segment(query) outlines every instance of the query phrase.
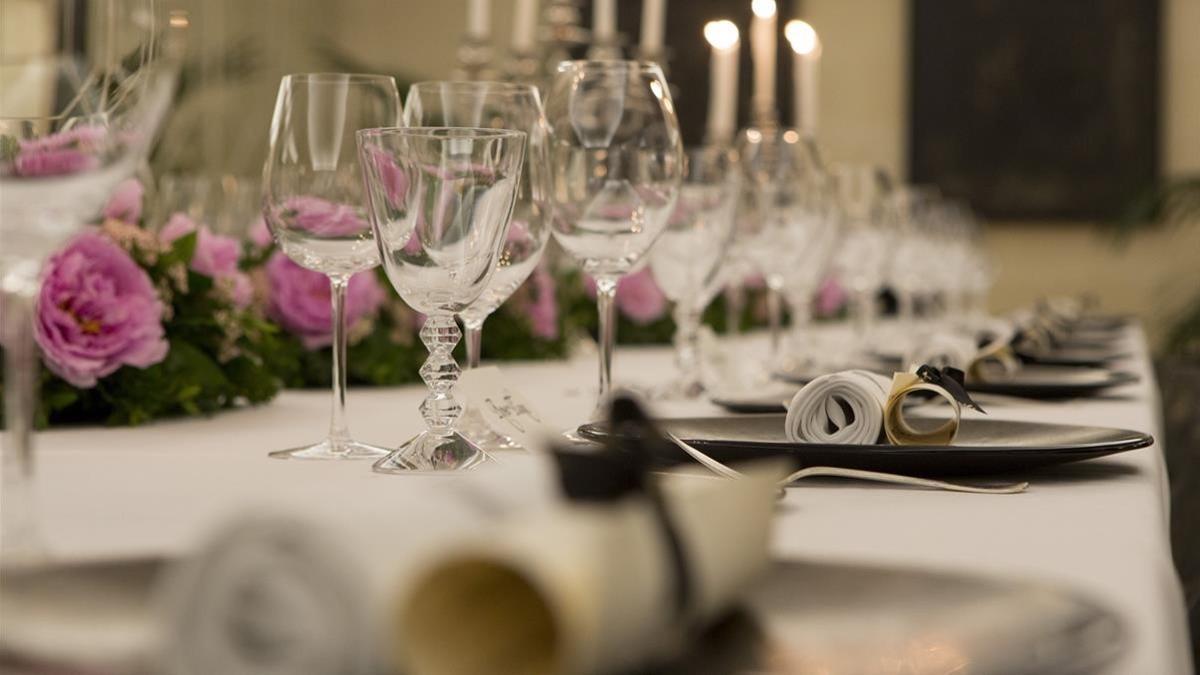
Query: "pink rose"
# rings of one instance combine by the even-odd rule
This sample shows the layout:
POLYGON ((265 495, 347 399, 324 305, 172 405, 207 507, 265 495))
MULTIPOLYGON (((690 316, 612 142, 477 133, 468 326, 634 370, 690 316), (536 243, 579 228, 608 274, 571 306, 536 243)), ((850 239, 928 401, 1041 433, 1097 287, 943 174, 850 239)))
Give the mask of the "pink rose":
POLYGON ((535 336, 548 340, 552 340, 558 338, 558 308, 556 296, 556 281, 545 265, 539 264, 532 273, 528 282, 532 288, 532 297, 521 307, 527 315, 532 332, 535 336))
POLYGON ((212 278, 226 288, 235 306, 242 308, 248 307, 252 299, 252 287, 250 279, 237 268, 242 250, 239 243, 235 238, 213 233, 207 225, 198 225, 184 213, 174 213, 159 234, 161 241, 168 244, 192 232, 196 232, 196 245, 189 267, 196 272, 212 278))
POLYGON ((99 153, 107 133, 103 127, 92 125, 83 125, 72 129, 51 134, 41 138, 19 141, 19 151, 14 161, 13 170, 17 175, 30 177, 64 175, 93 169, 99 166, 99 153))
MULTIPOLYGON (((331 291, 329 280, 324 274, 301 267, 281 252, 277 252, 265 263, 268 286, 267 314, 284 328, 300 337, 305 347, 310 350, 330 345, 332 341, 332 324, 331 291)), ((345 307, 345 321, 348 327, 376 314, 385 299, 385 294, 371 271, 354 274, 348 285, 345 307)))
POLYGON ((37 304, 35 337, 49 369, 74 386, 87 389, 125 365, 144 368, 162 361, 169 350, 161 320, 164 309, 149 277, 120 246, 95 232, 86 232, 75 237, 47 261, 37 304))
POLYGON ((836 314, 846 302, 848 298, 846 291, 837 280, 836 276, 830 275, 825 278, 818 289, 815 307, 819 316, 830 316, 836 314))
POLYGON ((251 242, 259 249, 265 249, 269 247, 273 244, 273 237, 265 220, 261 215, 249 226, 249 237, 251 242))
POLYGON ((140 219, 142 213, 144 190, 142 183, 137 178, 129 178, 118 184, 102 212, 105 219, 114 219, 131 224, 136 224, 140 219))
MULTIPOLYGON (((658 287, 647 267, 637 272, 621 277, 617 284, 615 300, 618 311, 637 324, 646 324, 659 319, 666 313, 668 304, 667 298, 658 287)), ((585 284, 587 292, 591 297, 595 297, 596 290, 595 281, 590 277, 585 277, 585 284)))

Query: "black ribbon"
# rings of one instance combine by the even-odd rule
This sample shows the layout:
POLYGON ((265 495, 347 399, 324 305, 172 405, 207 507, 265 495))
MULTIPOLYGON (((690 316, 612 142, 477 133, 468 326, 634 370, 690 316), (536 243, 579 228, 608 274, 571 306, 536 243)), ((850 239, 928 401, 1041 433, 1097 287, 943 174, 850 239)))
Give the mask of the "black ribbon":
POLYGON ((677 617, 686 618, 691 605, 694 584, 683 544, 657 483, 650 475, 654 456, 672 455, 673 446, 660 432, 634 399, 618 393, 611 402, 608 434, 603 448, 597 451, 593 445, 584 450, 577 446, 560 446, 552 449, 556 458, 563 490, 568 500, 595 503, 608 503, 632 496, 645 498, 655 514, 668 555, 677 617))
POLYGON ((986 414, 984 410, 972 400, 965 388, 965 376, 962 370, 951 367, 946 367, 939 369, 926 364, 919 367, 916 372, 917 376, 927 383, 943 388, 959 403, 977 411, 986 414))

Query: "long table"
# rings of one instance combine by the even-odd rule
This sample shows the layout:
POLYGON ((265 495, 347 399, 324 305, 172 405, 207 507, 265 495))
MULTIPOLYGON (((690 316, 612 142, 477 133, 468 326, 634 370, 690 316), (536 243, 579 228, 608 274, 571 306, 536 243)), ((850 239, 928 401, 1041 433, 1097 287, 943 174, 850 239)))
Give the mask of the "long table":
MULTIPOLYGON (((776 524, 775 554, 815 560, 894 564, 1030 579, 1075 588, 1115 611, 1123 619, 1130 646, 1114 673, 1174 674, 1192 672, 1180 584, 1172 566, 1168 530, 1168 491, 1162 448, 1154 447, 1031 474, 1029 492, 1018 495, 975 495, 901 488, 845 481, 818 481, 789 490, 776 524)), ((187 553, 221 519, 262 499, 288 497, 335 508, 358 499, 383 500, 407 490, 436 488, 445 477, 378 476, 364 462, 286 462, 267 458, 266 452, 314 441, 325 431, 329 398, 325 391, 288 391, 266 406, 227 412, 212 418, 162 422, 141 428, 56 430, 39 435, 37 489, 39 517, 48 549, 55 558, 66 560, 187 553)), ((1157 390, 1141 330, 1132 327, 1126 338, 1131 355, 1120 367, 1136 372, 1142 380, 1093 399, 1056 402, 991 400, 987 410, 993 418, 1114 426, 1162 435, 1157 390)), ((585 355, 568 361, 505 364, 506 378, 552 421, 565 429, 585 419, 594 406, 595 358, 585 355)), ((359 439, 392 446, 422 428, 417 410, 423 388, 353 389, 349 400, 352 428, 359 439)), ((617 383, 654 384, 672 375, 672 360, 665 348, 620 348, 616 360, 617 383)), ((712 404, 698 401, 657 405, 659 415, 717 414, 712 404)))

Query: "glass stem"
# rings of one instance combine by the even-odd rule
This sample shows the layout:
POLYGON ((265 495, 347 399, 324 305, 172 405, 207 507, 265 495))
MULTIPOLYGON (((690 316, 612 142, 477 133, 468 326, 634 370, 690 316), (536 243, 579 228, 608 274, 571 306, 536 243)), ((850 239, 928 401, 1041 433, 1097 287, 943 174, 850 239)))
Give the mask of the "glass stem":
POLYGON ((767 305, 770 342, 770 350, 769 354, 771 365, 776 363, 780 354, 780 347, 782 328, 782 317, 783 311, 782 294, 778 284, 768 282, 767 305))
POLYGON ((680 382, 683 393, 688 396, 698 395, 703 386, 699 370, 698 348, 699 314, 693 307, 695 303, 689 298, 676 303, 673 311, 676 328, 674 339, 676 362, 680 375, 680 382))
POLYGON ((596 281, 599 324, 599 389, 597 405, 599 411, 606 411, 611 389, 611 376, 612 356, 616 335, 615 295, 617 282, 617 277, 597 277, 596 281))
POLYGON ((481 355, 481 345, 483 321, 465 320, 464 318, 463 323, 465 330, 465 337, 467 361, 466 365, 467 369, 474 369, 480 367, 481 355))
POLYGON ((0 513, 3 542, 2 556, 7 562, 36 559, 40 551, 35 518, 33 487, 34 460, 32 431, 36 405, 38 362, 33 333, 33 295, 36 291, 36 283, 30 280, 10 278, 5 282, 0 331, 5 330, 5 353, 4 390, 6 437, 0 456, 2 460, 2 501, 0 513))
POLYGON ((799 358, 807 355, 807 334, 811 322, 812 312, 813 289, 800 289, 794 296, 788 304, 791 315, 791 333, 793 344, 792 349, 795 356, 799 358))
POLYGON ((898 290, 896 294, 897 300, 897 312, 900 327, 908 334, 915 325, 915 307, 913 293, 908 290, 898 290))
POLYGON ((462 412, 462 407, 454 398, 453 391, 457 383, 460 370, 453 356, 453 350, 463 336, 452 314, 448 312, 439 312, 428 315, 420 333, 421 340, 429 351, 429 355, 419 372, 429 391, 420 409, 428 430, 435 435, 444 437, 452 434, 456 423, 462 412))
POLYGON ((865 346, 873 327, 875 299, 873 289, 861 289, 855 293, 855 329, 859 344, 865 346))
POLYGON ((345 403, 347 384, 346 362, 347 340, 344 311, 346 294, 350 275, 331 275, 332 337, 332 371, 331 375, 333 399, 329 436, 333 451, 339 451, 341 443, 351 440, 345 414, 345 403))
POLYGON ((741 323, 745 302, 745 289, 740 279, 729 282, 724 292, 726 307, 726 332, 730 335, 738 335, 741 331, 741 323))

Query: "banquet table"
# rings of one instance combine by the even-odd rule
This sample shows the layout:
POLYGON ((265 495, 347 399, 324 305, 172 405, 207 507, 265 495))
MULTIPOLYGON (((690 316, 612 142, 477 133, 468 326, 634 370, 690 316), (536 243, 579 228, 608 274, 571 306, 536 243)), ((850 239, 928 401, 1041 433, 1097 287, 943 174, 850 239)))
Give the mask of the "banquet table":
MULTIPOLYGON (((1192 672, 1180 584, 1172 565, 1168 529, 1168 491, 1162 447, 1154 447, 1023 475, 1032 486, 1019 495, 973 495, 837 480, 807 481, 788 490, 777 517, 772 551, 780 557, 895 565, 1033 580, 1074 589, 1115 612, 1126 630, 1127 648, 1113 673, 1168 674, 1192 672)), ((139 428, 74 428, 45 432, 38 437, 37 511, 48 552, 59 560, 186 554, 223 518, 266 497, 285 495, 334 509, 360 498, 383 499, 417 489, 436 489, 451 477, 375 475, 364 462, 301 462, 269 459, 266 452, 314 441, 326 430, 328 391, 286 391, 268 405, 230 411, 210 418, 166 421, 139 428)), ((1160 405, 1143 334, 1136 325, 1123 337, 1130 354, 1118 367, 1136 372, 1142 380, 1091 399, 1048 402, 989 397, 985 405, 992 418, 1112 426, 1148 432, 1161 438, 1160 405)), ((505 378, 552 422, 565 430, 586 419, 594 404, 595 360, 590 354, 563 361, 503 364, 505 378)), ((417 409, 424 388, 414 386, 391 389, 352 389, 349 399, 350 419, 356 438, 395 446, 422 427, 417 409)), ((673 361, 667 348, 618 348, 614 375, 618 384, 651 385, 672 375, 673 361)), ((706 401, 655 403, 658 415, 716 414, 720 411, 706 401)), ((763 341, 747 338, 737 358, 755 358, 763 341)))

